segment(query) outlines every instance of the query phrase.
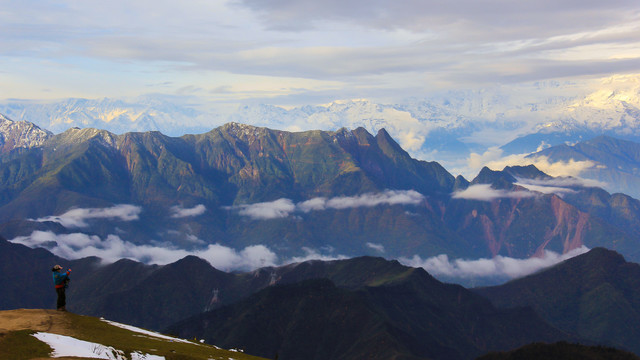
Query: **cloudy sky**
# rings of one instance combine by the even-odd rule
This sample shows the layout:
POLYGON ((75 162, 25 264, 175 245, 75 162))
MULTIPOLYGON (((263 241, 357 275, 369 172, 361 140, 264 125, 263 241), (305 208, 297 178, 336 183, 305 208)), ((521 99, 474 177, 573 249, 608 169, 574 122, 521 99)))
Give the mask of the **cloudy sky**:
POLYGON ((195 96, 216 103, 250 100, 279 105, 317 104, 337 99, 368 98, 382 101, 445 89, 482 87, 491 84, 506 84, 560 78, 570 79, 604 77, 618 73, 640 72, 640 4, 637 0, 582 1, 568 0, 461 0, 457 1, 407 0, 388 1, 374 0, 272 0, 186 0, 182 1, 146 0, 79 1, 73 0, 0 0, 0 99, 39 99, 119 97, 155 93, 195 96))

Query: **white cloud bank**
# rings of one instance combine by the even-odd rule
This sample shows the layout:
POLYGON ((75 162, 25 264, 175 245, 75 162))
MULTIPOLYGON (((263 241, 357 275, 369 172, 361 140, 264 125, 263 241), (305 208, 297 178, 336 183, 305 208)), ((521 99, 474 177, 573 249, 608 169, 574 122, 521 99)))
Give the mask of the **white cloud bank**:
POLYGON ((280 199, 270 202, 266 202, 236 206, 227 208, 231 210, 237 210, 240 215, 250 217, 257 220, 283 218, 287 217, 296 212, 300 212, 307 213, 313 211, 321 211, 331 209, 335 209, 340 210, 349 208, 364 207, 373 207, 381 205, 395 205, 399 204, 412 205, 416 205, 424 200, 424 196, 413 190, 387 190, 383 192, 363 194, 358 196, 328 198, 315 198, 295 204, 291 199, 280 199))
POLYGON ((94 219, 117 219, 123 221, 131 221, 138 220, 141 212, 142 208, 138 206, 127 204, 120 204, 109 208, 77 208, 69 210, 61 215, 44 217, 34 220, 40 222, 45 222, 49 221, 59 223, 67 228, 81 228, 90 226, 87 220, 94 219))
POLYGON ((307 247, 302 247, 303 255, 281 260, 274 252, 264 245, 250 245, 239 251, 219 244, 210 244, 202 249, 188 250, 171 247, 164 247, 149 245, 139 245, 123 240, 118 235, 110 235, 103 239, 98 236, 80 233, 66 234, 58 234, 48 231, 34 231, 31 235, 17 237, 9 241, 13 243, 20 244, 33 248, 42 247, 60 257, 71 260, 94 256, 101 258, 106 263, 112 263, 118 260, 125 258, 149 264, 167 265, 190 255, 196 256, 207 261, 217 269, 225 271, 247 271, 262 267, 302 262, 312 260, 319 260, 326 261, 348 259, 348 256, 333 253, 334 249, 330 247, 319 250, 307 247))
POLYGON ((496 277, 507 277, 512 279, 525 276, 554 265, 571 258, 585 253, 589 251, 588 247, 582 246, 582 247, 572 250, 564 254, 560 254, 550 251, 545 251, 543 257, 536 257, 525 259, 519 259, 501 256, 497 256, 491 259, 486 258, 474 260, 466 260, 460 259, 450 260, 448 256, 444 254, 429 258, 423 259, 416 255, 411 258, 400 258, 399 261, 405 265, 415 267, 421 267, 435 277, 442 276, 461 278, 496 277))
POLYGON ((107 263, 114 262, 122 258, 126 258, 151 264, 158 264, 162 265, 174 262, 189 255, 193 255, 206 260, 219 270, 244 270, 253 269, 264 266, 274 266, 277 262, 277 255, 265 246, 261 245, 255 245, 249 246, 240 251, 217 244, 211 244, 203 249, 190 251, 182 249, 147 245, 139 245, 123 240, 118 235, 110 235, 103 239, 98 236, 79 233, 67 234, 57 234, 47 231, 35 231, 29 236, 23 236, 12 239, 11 242, 25 245, 31 247, 44 247, 56 255, 68 259, 77 259, 92 256, 97 256, 107 263))
MULTIPOLYGON (((43 247, 60 257, 72 260, 92 256, 100 257, 106 263, 111 263, 123 258, 127 258, 149 264, 163 265, 175 262, 187 256, 192 255, 204 259, 216 268, 225 271, 248 271, 267 266, 277 266, 314 260, 330 261, 348 259, 348 255, 334 254, 333 248, 319 250, 303 246, 303 255, 280 260, 275 253, 264 245, 254 245, 238 250, 218 244, 211 244, 202 249, 189 251, 184 249, 146 245, 139 245, 123 240, 118 235, 109 235, 105 240, 97 236, 79 233, 58 235, 51 232, 35 231, 30 235, 13 238, 10 242, 33 247, 43 247)), ((417 255, 410 258, 398 258, 400 262, 407 266, 423 268, 435 277, 444 276, 458 278, 502 277, 513 278, 525 276, 573 257, 587 252, 589 249, 584 246, 561 255, 551 251, 545 251, 544 256, 539 258, 519 259, 501 256, 490 259, 465 260, 461 259, 452 260, 445 254, 425 259, 417 255)), ((381 244, 367 243, 366 246, 383 254, 385 250, 381 244)))

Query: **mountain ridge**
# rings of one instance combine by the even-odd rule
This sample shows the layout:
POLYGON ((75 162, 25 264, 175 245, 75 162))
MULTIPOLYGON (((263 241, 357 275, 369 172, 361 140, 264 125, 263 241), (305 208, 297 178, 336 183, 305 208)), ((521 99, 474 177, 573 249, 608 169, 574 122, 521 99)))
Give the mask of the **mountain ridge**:
POLYGON ((497 307, 530 306, 545 319, 558 328, 581 336, 592 341, 605 342, 612 345, 628 349, 636 353, 640 352, 637 340, 640 336, 633 320, 639 316, 640 304, 637 299, 637 287, 640 281, 640 264, 627 262, 621 254, 602 248, 594 248, 589 252, 532 275, 499 286, 475 289, 477 293, 486 297, 497 307), (573 284, 570 288, 563 288, 569 281, 573 284), (602 311, 608 315, 601 317, 602 311))
POLYGON ((640 198, 640 193, 637 189, 640 182, 640 146, 637 142, 603 135, 571 145, 561 145, 550 147, 527 156, 528 158, 533 160, 538 157, 545 157, 551 162, 563 161, 567 162, 572 160, 584 162, 590 165, 580 172, 581 177, 598 181, 607 191, 624 193, 632 196, 636 199, 640 198))
POLYGON ((53 307, 54 299, 50 278, 40 275, 50 272, 50 265, 57 262, 74 269, 68 295, 68 307, 71 311, 106 317, 117 321, 155 329, 170 328, 170 333, 190 338, 202 338, 227 348, 242 346, 247 352, 272 358, 278 352, 280 359, 297 358, 301 345, 307 356, 324 348, 320 354, 337 358, 388 356, 403 354, 409 358, 452 359, 468 359, 492 351, 505 351, 537 341, 554 342, 559 340, 613 346, 639 351, 635 346, 638 333, 625 328, 610 332, 611 326, 621 326, 617 319, 637 313, 640 306, 635 295, 640 275, 640 265, 626 262, 621 255, 609 250, 597 248, 544 271, 498 287, 468 290, 459 285, 442 283, 422 269, 409 267, 378 257, 365 257, 328 261, 313 260, 276 267, 267 267, 244 273, 221 272, 197 257, 189 256, 169 265, 151 266, 124 260, 111 264, 101 264, 97 259, 67 260, 57 258, 43 249, 33 249, 4 241, 0 246, 0 271, 13 273, 12 279, 3 285, 7 295, 20 294, 19 307, 48 299, 53 307), (544 285, 544 290, 527 284, 528 291, 509 294, 509 288, 537 278, 545 278, 563 287, 544 285), (589 311, 562 299, 579 293, 597 311, 589 311), (587 333, 574 327, 572 311, 586 311, 587 333), (44 290, 42 294, 22 291, 25 287, 44 290), (569 314, 568 321, 558 321, 557 314, 569 314), (560 309, 550 300, 556 298, 565 306, 560 309), (500 291, 483 298, 493 288, 500 291), (322 338, 334 346, 323 346, 322 338), (550 272, 563 275, 548 277, 550 272), (345 330, 350 336, 339 336, 345 330), (18 266, 31 262, 34 266, 18 266))
POLYGON ((501 172, 484 169, 471 181, 454 177, 438 163, 413 159, 384 129, 373 135, 362 128, 332 132, 312 131, 296 133, 231 123, 202 134, 170 137, 158 132, 115 134, 95 129, 73 129, 53 136, 41 146, 0 157, 0 228, 5 236, 28 243, 35 241, 32 234, 41 231, 54 240, 42 244, 51 247, 62 235, 82 233, 101 250, 107 239, 121 240, 128 248, 156 243, 197 251, 219 244, 237 251, 253 246, 264 246, 265 259, 294 257, 325 248, 337 255, 382 255, 391 257, 436 256, 442 254, 466 258, 492 257, 498 255, 525 258, 551 250, 562 254, 581 246, 609 246, 635 258, 640 253, 632 252, 634 221, 640 218, 640 206, 632 200, 580 186, 552 189, 562 196, 537 191, 542 187, 518 183, 515 174, 527 181, 555 181, 533 168, 507 168, 501 172), (63 222, 64 218, 88 215, 87 220, 63 222), (468 198, 467 192, 482 192, 490 197, 468 198), (602 198, 611 204, 602 209, 593 200, 602 198))

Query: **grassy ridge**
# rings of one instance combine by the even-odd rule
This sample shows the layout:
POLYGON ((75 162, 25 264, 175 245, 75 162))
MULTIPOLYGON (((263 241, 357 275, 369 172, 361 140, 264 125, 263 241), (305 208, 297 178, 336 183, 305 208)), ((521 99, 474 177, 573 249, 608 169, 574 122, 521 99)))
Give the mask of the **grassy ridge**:
MULTIPOLYGON (((162 356, 169 360, 224 360, 232 358, 238 360, 259 360, 260 358, 238 352, 234 352, 217 348, 215 346, 193 342, 174 341, 158 338, 117 327, 93 317, 77 315, 69 313, 49 315, 51 320, 43 313, 41 322, 52 321, 53 326, 49 332, 73 337, 77 339, 112 347, 117 350, 122 350, 128 357, 133 352, 139 352, 162 356)), ((0 335, 0 359, 22 360, 49 357, 52 350, 44 343, 30 335, 38 331, 34 329, 20 329, 0 335)))

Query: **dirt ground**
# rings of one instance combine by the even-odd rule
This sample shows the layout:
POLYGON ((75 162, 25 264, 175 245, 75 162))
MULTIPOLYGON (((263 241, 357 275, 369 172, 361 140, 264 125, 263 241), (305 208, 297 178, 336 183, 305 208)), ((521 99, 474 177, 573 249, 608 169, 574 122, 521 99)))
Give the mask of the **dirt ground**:
MULTIPOLYGON (((72 335, 70 329, 70 322, 65 313, 54 310, 42 309, 19 309, 13 310, 0 311, 0 334, 6 333, 10 331, 26 330, 27 329, 38 331, 55 333, 63 335, 72 335)), ((81 360, 86 358, 72 357, 59 357, 55 358, 35 358, 31 360, 81 360)))
POLYGON ((4 333, 11 331, 30 329, 37 331, 47 332, 51 332, 64 335, 69 334, 70 322, 64 315, 66 314, 55 310, 41 309, 19 309, 13 310, 0 311, 0 333, 4 333))

